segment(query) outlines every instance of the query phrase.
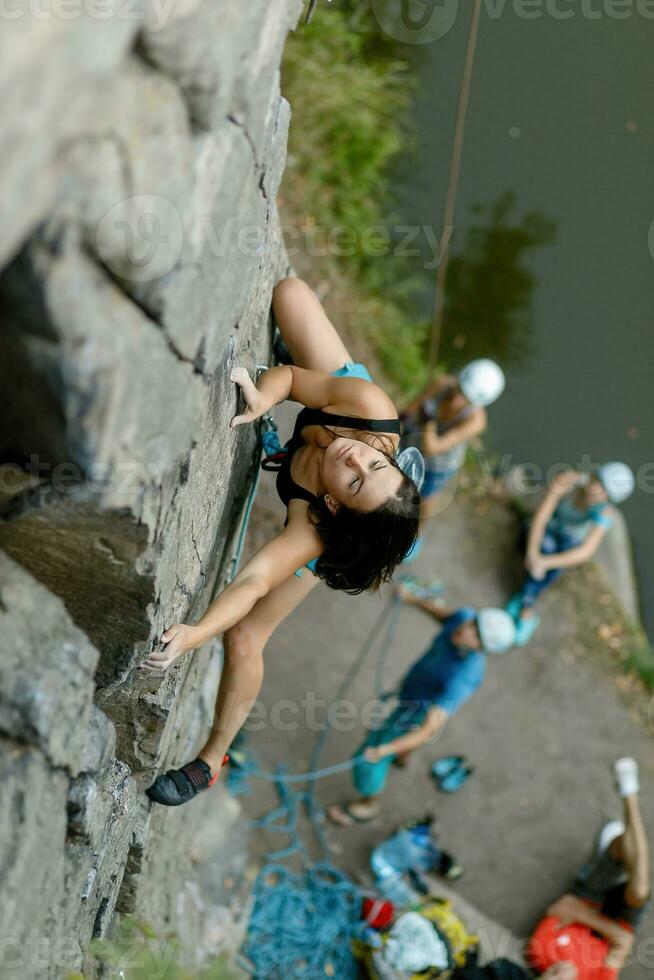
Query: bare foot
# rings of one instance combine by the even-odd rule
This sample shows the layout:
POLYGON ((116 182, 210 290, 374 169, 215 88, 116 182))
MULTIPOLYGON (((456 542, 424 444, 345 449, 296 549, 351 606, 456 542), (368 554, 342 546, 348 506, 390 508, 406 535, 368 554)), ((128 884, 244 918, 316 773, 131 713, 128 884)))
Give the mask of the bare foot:
POLYGON ((375 818, 379 813, 382 807, 377 803, 369 803, 353 802, 346 804, 336 804, 332 805, 326 809, 326 813, 329 819, 334 823, 340 826, 349 827, 356 823, 361 823, 369 821, 375 818))

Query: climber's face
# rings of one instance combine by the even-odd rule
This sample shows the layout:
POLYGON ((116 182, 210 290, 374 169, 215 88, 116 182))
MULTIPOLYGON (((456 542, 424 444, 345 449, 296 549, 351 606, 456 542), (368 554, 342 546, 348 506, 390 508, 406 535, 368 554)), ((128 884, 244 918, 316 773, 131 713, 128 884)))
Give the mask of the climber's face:
POLYGON ((327 493, 326 504, 334 512, 340 504, 354 510, 369 512, 377 509, 399 490, 403 477, 401 471, 379 450, 357 440, 338 437, 325 450, 321 463, 321 476, 327 493))

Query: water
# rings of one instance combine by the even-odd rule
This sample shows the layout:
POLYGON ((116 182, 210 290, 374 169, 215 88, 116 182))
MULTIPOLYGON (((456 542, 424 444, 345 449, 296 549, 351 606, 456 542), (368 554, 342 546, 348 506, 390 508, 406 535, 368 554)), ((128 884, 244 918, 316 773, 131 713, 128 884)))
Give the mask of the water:
MULTIPOLYGON (((654 216, 654 60, 654 23, 633 12, 629 19, 617 20, 603 14, 595 21, 581 15, 581 4, 560 0, 559 7, 576 11, 568 21, 546 15, 534 20, 521 19, 508 4, 496 20, 483 7, 466 130, 453 249, 462 249, 474 203, 490 206, 508 190, 515 194, 517 212, 536 211, 556 225, 555 242, 526 253, 524 261, 535 277, 531 355, 524 363, 507 363, 508 392, 491 410, 490 447, 501 454, 510 453, 516 462, 533 461, 544 467, 560 461, 623 459, 640 473, 641 488, 624 507, 634 542, 643 614, 650 637, 654 637, 654 495, 654 442, 650 420, 653 406, 651 374, 654 357, 654 230, 647 242, 654 216)), ((420 77, 421 93, 414 107, 414 122, 420 134, 421 160, 401 160, 396 177, 401 221, 420 224, 430 219, 440 231, 460 78, 467 38, 469 6, 461 3, 455 25, 443 38, 430 44, 399 46, 420 77)), ((424 311, 432 311, 434 271, 425 275, 424 311)), ((602 12, 601 0, 594 0, 592 8, 602 12)), ((459 355, 466 360, 466 344, 459 355)))

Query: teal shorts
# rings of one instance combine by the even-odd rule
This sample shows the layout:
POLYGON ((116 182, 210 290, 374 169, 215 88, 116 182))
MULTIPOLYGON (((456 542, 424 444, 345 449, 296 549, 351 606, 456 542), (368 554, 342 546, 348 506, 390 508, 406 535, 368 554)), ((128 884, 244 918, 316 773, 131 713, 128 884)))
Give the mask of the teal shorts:
MULTIPOLYGON (((394 710, 381 728, 370 731, 365 740, 354 755, 355 758, 361 755, 366 748, 385 744, 410 731, 424 720, 425 714, 424 708, 407 709, 406 705, 400 705, 394 710)), ((353 769, 353 780, 355 788, 361 796, 368 797, 378 795, 385 786, 395 755, 390 755, 375 763, 362 760, 357 761, 353 769)))
MULTIPOLYGON (((330 373, 335 377, 351 377, 372 382, 372 378, 364 364, 359 363, 346 362, 343 367, 330 373)), ((313 559, 304 566, 314 574, 318 559, 313 559)), ((301 577, 303 569, 299 569, 294 573, 297 577, 301 577)))

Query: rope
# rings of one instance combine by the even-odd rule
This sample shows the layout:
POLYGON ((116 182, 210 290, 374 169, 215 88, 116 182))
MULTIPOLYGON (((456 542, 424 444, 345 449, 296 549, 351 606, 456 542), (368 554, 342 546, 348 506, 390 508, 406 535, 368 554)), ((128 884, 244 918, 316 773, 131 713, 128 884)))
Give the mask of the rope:
POLYGON ((442 255, 440 255, 436 281, 436 288, 429 349, 429 366, 432 371, 436 367, 441 338, 449 253, 449 245, 454 225, 454 214, 460 171, 463 140, 476 46, 481 5, 481 0, 474 0, 466 54, 461 83, 444 213, 443 224, 442 255))
POLYGON ((330 865, 319 862, 300 875, 293 874, 285 866, 271 865, 257 877, 254 888, 254 903, 248 935, 243 951, 250 961, 254 978, 278 978, 282 980, 315 980, 320 977, 334 977, 338 980, 354 980, 359 975, 357 965, 350 948, 353 934, 353 923, 360 918, 361 898, 359 891, 345 875, 330 865))

